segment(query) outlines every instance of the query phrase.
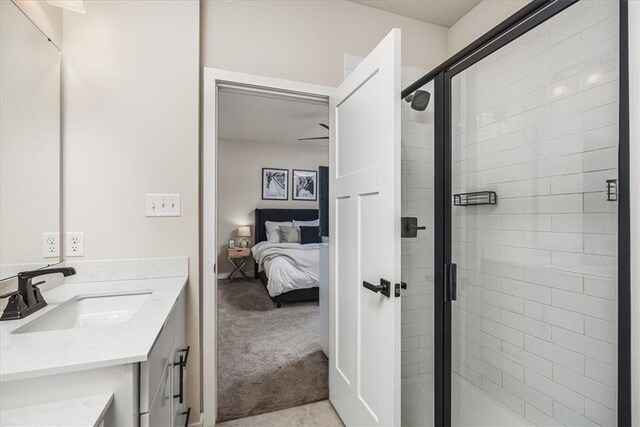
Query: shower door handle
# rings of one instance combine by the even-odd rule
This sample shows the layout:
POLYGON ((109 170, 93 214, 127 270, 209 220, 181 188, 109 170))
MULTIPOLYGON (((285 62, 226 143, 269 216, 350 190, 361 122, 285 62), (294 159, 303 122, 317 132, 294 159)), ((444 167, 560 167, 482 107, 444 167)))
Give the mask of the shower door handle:
POLYGON ((457 265, 454 263, 446 263, 445 266, 445 302, 453 301, 457 301, 457 265))

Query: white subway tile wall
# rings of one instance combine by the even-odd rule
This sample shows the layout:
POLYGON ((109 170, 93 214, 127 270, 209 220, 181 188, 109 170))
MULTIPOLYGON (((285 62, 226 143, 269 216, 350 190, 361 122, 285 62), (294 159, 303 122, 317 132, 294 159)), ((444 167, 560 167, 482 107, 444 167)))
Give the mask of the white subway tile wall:
MULTIPOLYGON (((427 109, 421 112, 411 109, 410 104, 403 100, 401 109, 402 127, 402 179, 401 216, 406 217, 417 217, 418 225, 427 227, 424 231, 418 231, 417 238, 402 238, 402 279, 408 285, 402 296, 402 372, 403 382, 411 381, 420 382, 426 387, 433 382, 434 344, 433 319, 434 315, 433 286, 433 239, 434 161, 434 113, 433 82, 421 88, 431 93, 432 97, 427 109)), ((402 87, 409 86, 427 71, 407 67, 402 68, 402 87)), ((424 402, 424 405, 432 406, 434 402, 424 402)), ((404 404, 403 409, 411 410, 404 404)))
MULTIPOLYGON (((617 179, 618 91, 618 2, 583 0, 453 78, 452 92, 453 144, 453 193, 488 190, 498 193, 497 206, 453 207, 453 261, 458 264, 458 301, 453 304, 453 371, 533 425, 616 425, 617 204, 606 200, 606 179, 617 179)), ((432 174, 432 151, 414 136, 403 139, 403 150, 419 145, 423 157, 411 155, 413 166, 403 170, 403 190, 417 198, 403 199, 403 214, 420 215, 420 222, 431 226, 432 177, 413 181, 413 174, 432 174), (426 202, 409 190, 415 187, 429 191, 426 202)), ((403 324, 406 343, 416 336, 432 339, 432 300, 421 301, 404 312, 419 311, 403 324)), ((415 262, 412 278, 420 285, 409 288, 409 298, 431 297, 432 264, 424 258, 415 262)), ((432 233, 402 246, 408 256, 431 256, 432 233)), ((419 358, 403 361, 407 367, 423 361, 426 370, 433 364, 419 358)), ((406 376, 424 372, 417 366, 406 376)))

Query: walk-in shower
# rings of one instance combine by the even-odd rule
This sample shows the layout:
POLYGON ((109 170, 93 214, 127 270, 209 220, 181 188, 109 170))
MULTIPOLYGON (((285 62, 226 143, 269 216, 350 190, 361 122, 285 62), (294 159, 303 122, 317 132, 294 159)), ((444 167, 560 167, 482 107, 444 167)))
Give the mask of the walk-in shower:
POLYGON ((410 284, 402 302, 402 422, 404 426, 630 425, 628 333, 628 277, 624 260, 628 258, 628 216, 628 159, 618 156, 628 145, 621 119, 626 113, 625 98, 620 96, 620 84, 628 77, 621 67, 621 15, 624 21, 625 5, 611 0, 535 1, 513 18, 515 23, 487 37, 465 56, 407 87, 402 105, 402 216, 417 217, 418 224, 426 227, 414 238, 403 238, 403 281, 410 284), (414 108, 417 98, 426 108, 414 108))

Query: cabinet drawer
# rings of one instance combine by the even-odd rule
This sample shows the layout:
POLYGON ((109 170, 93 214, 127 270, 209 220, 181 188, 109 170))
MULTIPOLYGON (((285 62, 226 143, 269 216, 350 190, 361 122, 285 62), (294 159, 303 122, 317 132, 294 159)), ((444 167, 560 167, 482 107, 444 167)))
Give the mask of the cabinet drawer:
POLYGON ((150 404, 149 412, 140 415, 140 423, 141 427, 172 427, 172 402, 173 398, 172 393, 172 363, 167 363, 160 379, 160 386, 154 398, 150 404))
POLYGON ((187 399, 186 395, 187 385, 187 372, 190 362, 189 350, 186 345, 185 334, 185 295, 183 291, 175 306, 175 319, 174 342, 173 353, 174 351, 173 380, 173 394, 174 398, 173 403, 174 426, 182 426, 187 418, 187 399), (179 398, 182 394, 182 399, 179 398))
POLYGON ((176 427, 188 427, 189 422, 190 418, 191 409, 190 406, 187 410, 179 412, 175 417, 174 419, 173 426, 176 427))
POLYGON ((169 363, 173 364, 173 356, 172 352, 174 335, 174 322, 175 310, 174 308, 168 317, 150 353, 147 361, 141 363, 140 370, 140 413, 144 413, 148 412, 155 395, 159 391, 160 381, 166 368, 169 363))

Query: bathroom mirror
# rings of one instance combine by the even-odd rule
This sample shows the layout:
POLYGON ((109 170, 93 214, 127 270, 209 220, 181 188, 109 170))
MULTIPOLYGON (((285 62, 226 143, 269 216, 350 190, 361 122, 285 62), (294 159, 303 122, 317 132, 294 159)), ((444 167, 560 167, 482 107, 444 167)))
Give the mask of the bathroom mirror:
POLYGON ((0 1, 0 250, 0 280, 14 276, 19 271, 36 269, 60 262, 60 75, 61 53, 42 31, 32 23, 12 1, 0 1))

